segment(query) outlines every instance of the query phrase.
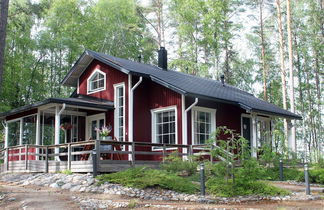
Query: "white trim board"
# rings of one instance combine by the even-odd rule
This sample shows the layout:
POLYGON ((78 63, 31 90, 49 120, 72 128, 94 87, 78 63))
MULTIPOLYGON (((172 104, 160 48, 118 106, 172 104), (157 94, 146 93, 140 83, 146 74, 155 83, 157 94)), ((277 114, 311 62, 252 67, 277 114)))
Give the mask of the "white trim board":
MULTIPOLYGON (((178 144, 178 115, 177 106, 175 105, 172 106, 164 107, 153 109, 151 109, 151 135, 152 143, 158 143, 156 137, 156 128, 155 124, 156 120, 155 114, 158 113, 168 111, 175 111, 175 144, 178 144)), ((161 148, 157 148, 155 149, 153 148, 154 152, 156 150, 161 150, 161 148)), ((172 149, 174 148, 169 148, 172 149)))
POLYGON ((107 84, 106 86, 107 78, 106 73, 97 68, 98 69, 95 69, 87 79, 87 93, 88 95, 98 92, 106 90, 106 88, 107 84), (95 89, 96 90, 90 91, 90 85, 89 83, 92 77, 96 74, 98 73, 104 75, 104 87, 95 89))

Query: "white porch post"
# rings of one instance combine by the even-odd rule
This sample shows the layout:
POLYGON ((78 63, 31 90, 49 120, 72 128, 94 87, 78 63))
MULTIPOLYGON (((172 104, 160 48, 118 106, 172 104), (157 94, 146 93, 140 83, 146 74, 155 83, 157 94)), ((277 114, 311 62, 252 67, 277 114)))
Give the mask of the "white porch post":
POLYGON ((271 143, 273 149, 275 146, 275 140, 274 131, 275 121, 273 117, 272 116, 270 121, 271 131, 271 143))
POLYGON ((257 157, 257 118, 256 114, 251 114, 252 116, 252 134, 251 149, 251 153, 252 157, 258 158, 257 157))
MULTIPOLYGON (((5 141, 4 148, 8 148, 9 144, 9 138, 8 134, 9 135, 8 131, 9 131, 8 127, 8 123, 6 121, 4 122, 5 128, 4 126, 5 132, 5 141)), ((5 164, 4 165, 6 171, 7 169, 6 167, 9 160, 8 154, 6 151, 5 153, 4 162, 5 164)))
MULTIPOLYGON (((185 97, 182 93, 181 97, 182 101, 182 144, 184 145, 188 145, 187 130, 187 113, 185 111, 185 97)), ((183 148, 183 152, 184 154, 188 154, 188 150, 187 148, 183 148)), ((183 160, 188 160, 188 155, 186 156, 182 156, 183 158, 183 160)))
POLYGON ((9 142, 8 143, 9 139, 9 138, 8 134, 9 136, 8 130, 8 124, 5 120, 4 125, 6 126, 4 127, 5 131, 5 137, 4 148, 8 148, 9 142))
MULTIPOLYGON (((40 111, 37 112, 36 121, 36 136, 35 143, 36 145, 40 145, 40 111)), ((36 148, 36 154, 39 154, 39 148, 36 148)), ((39 156, 36 156, 36 159, 39 160, 39 156)))
POLYGON ((287 146, 289 150, 289 151, 294 152, 296 152, 296 141, 294 132, 295 132, 294 126, 296 125, 292 124, 292 121, 287 119, 288 127, 288 139, 287 146))
POLYGON ((19 120, 20 124, 20 132, 19 135, 20 133, 19 138, 19 145, 23 145, 23 119, 21 119, 19 120))
MULTIPOLYGON (((59 107, 60 106, 56 105, 55 110, 55 123, 54 127, 55 131, 54 136, 54 142, 55 140, 54 144, 56 145, 59 144, 60 138, 60 120, 59 107)), ((55 154, 58 154, 59 152, 59 148, 55 148, 55 154)), ((57 156, 55 156, 55 160, 59 160, 59 157, 57 156)))
MULTIPOLYGON (((54 134, 55 141, 55 145, 60 144, 60 117, 61 113, 65 110, 66 105, 64 102, 61 110, 59 109, 59 105, 56 105, 55 108, 55 136, 54 134)), ((59 148, 55 148, 55 154, 58 154, 59 152, 59 148)), ((54 159, 59 160, 59 157, 57 156, 54 157, 56 158, 54 159)))

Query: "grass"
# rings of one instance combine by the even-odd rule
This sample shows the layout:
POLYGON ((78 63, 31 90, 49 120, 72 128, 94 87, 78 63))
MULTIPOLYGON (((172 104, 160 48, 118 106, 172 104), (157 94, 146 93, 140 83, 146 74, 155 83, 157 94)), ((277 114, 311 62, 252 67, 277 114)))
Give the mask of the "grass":
POLYGON ((99 183, 103 183, 107 181, 113 183, 117 183, 127 187, 133 187, 142 189, 147 188, 151 188, 155 187, 165 189, 191 194, 197 192, 198 186, 194 184, 189 180, 182 177, 180 177, 173 173, 168 172, 164 170, 159 170, 142 167, 135 167, 137 168, 132 168, 122 171, 115 173, 101 175, 96 178, 101 182, 99 183))
POLYGON ((74 173, 70 170, 65 170, 58 172, 64 174, 68 175, 72 175, 74 173))

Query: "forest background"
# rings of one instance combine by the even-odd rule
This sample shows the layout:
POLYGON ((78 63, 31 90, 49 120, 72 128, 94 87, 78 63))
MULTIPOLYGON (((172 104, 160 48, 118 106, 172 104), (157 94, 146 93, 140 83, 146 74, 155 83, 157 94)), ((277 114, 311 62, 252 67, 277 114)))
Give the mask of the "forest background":
MULTIPOLYGON (((301 115, 303 120, 294 122, 296 129, 297 149, 300 156, 305 156, 305 151, 315 160, 323 155, 323 104, 322 91, 323 87, 324 39, 324 0, 145 0, 10 0, 7 18, 6 17, 6 0, 1 0, 0 9, 0 26, 6 25, 6 33, 0 29, 0 38, 6 38, 0 44, 0 51, 4 48, 3 62, 0 55, 0 112, 2 112, 39 101, 49 97, 67 97, 75 90, 59 85, 63 78, 85 48, 136 61, 141 57, 143 63, 157 64, 157 49, 164 45, 169 52, 169 68, 203 77, 218 79, 223 74, 227 83, 253 93, 258 97, 301 115)), ((277 120, 275 137, 278 141, 287 138, 287 121, 277 120)))

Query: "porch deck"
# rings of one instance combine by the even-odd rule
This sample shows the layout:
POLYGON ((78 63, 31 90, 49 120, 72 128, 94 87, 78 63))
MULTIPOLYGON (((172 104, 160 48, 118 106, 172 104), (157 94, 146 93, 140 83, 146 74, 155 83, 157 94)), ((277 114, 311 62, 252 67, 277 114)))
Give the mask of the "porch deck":
POLYGON ((210 156, 209 150, 206 146, 200 145, 183 145, 161 144, 138 142, 121 142, 111 141, 94 140, 90 141, 78 142, 65 144, 44 146, 36 145, 31 145, 15 146, 0 150, 0 173, 9 172, 38 172, 53 173, 68 170, 72 172, 85 173, 92 173, 95 169, 98 173, 115 172, 136 166, 145 166, 155 168, 159 167, 160 164, 164 162, 167 156, 174 152, 180 157, 186 157, 190 155, 197 155, 210 156), (108 145, 112 149, 107 150, 103 150, 103 145, 108 145))

